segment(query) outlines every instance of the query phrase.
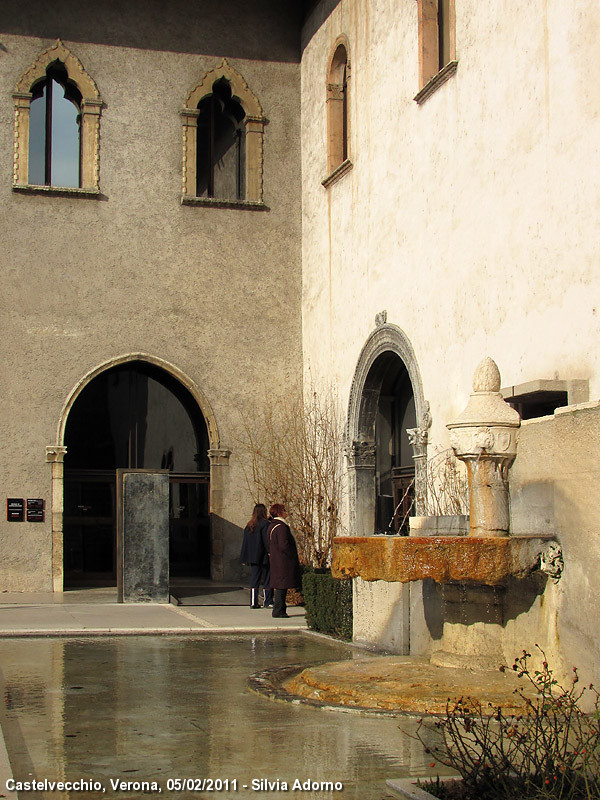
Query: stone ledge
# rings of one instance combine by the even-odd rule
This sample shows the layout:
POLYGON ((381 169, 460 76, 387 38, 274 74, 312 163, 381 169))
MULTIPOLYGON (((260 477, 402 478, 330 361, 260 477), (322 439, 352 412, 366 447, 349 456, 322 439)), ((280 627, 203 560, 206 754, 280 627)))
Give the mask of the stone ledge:
POLYGON ((212 198, 199 197, 188 195, 182 195, 181 200, 182 205, 199 207, 246 210, 269 211, 269 207, 262 201, 231 200, 212 198))
POLYGON ((53 186, 26 184, 12 184, 12 191, 17 193, 39 195, 88 198, 95 199, 103 199, 99 189, 95 188, 82 188, 53 186))
POLYGON ((439 583, 470 583, 494 586, 502 584, 510 577, 523 578, 539 567, 540 555, 552 537, 494 537, 486 538, 466 536, 409 537, 399 536, 372 536, 368 537, 336 537, 333 546, 332 575, 338 578, 351 578, 360 577, 366 581, 380 580, 405 583, 429 578, 439 583))

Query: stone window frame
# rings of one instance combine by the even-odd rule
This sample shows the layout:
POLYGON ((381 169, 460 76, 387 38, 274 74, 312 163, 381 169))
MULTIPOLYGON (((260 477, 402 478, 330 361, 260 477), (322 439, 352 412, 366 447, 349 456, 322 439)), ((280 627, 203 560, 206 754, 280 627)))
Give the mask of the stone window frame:
POLYGON ((249 209, 266 209, 263 199, 263 171, 264 129, 266 122, 260 102, 251 90, 243 76, 224 59, 220 65, 208 71, 199 83, 189 93, 181 111, 183 156, 182 161, 182 190, 181 203, 185 205, 249 209), (199 112, 198 105, 203 99, 211 94, 214 83, 223 78, 229 83, 233 97, 242 107, 245 113, 245 200, 232 200, 198 197, 196 193, 197 127, 199 112))
POLYGON ((456 19, 455 0, 418 0, 418 17, 419 91, 413 99, 420 105, 457 72, 458 63, 456 56, 456 19), (445 63, 441 65, 438 19, 438 9, 441 2, 446 4, 448 47, 447 57, 443 59, 445 63))
POLYGON ((326 91, 327 147, 327 177, 322 181, 322 185, 327 188, 338 180, 350 170, 353 165, 350 156, 351 63, 349 42, 345 34, 341 34, 334 42, 328 61, 326 91), (342 48, 345 53, 345 61, 340 58, 339 53, 342 48), (345 69, 345 86, 344 83, 344 67, 345 69))
POLYGON ((100 119, 103 102, 96 84, 75 55, 58 38, 54 43, 40 53, 35 61, 19 78, 12 95, 14 103, 14 142, 13 191, 21 192, 93 197, 99 195, 100 138, 100 119), (45 78, 48 67, 56 61, 61 61, 67 71, 68 79, 74 83, 82 96, 80 137, 81 147, 81 187, 77 188, 70 187, 33 185, 29 183, 29 129, 32 94, 31 90, 34 84, 45 78))

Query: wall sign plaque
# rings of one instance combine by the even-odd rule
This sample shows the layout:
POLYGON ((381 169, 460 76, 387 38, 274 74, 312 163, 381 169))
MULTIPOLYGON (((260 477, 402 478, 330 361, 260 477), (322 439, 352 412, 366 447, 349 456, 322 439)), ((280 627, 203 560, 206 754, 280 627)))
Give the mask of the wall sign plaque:
POLYGON ((23 498, 7 498, 7 521, 21 522, 24 521, 24 502, 23 498))
POLYGON ((44 500, 40 498, 28 498, 27 501, 26 518, 28 522, 44 522, 44 500))

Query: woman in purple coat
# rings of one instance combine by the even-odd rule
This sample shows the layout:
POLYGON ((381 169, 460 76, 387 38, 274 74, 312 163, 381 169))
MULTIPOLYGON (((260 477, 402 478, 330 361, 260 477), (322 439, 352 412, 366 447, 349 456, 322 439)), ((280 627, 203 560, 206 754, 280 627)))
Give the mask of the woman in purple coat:
POLYGON ((301 586, 301 575, 296 543, 289 527, 286 521, 287 513, 283 504, 273 504, 270 509, 271 522, 268 531, 271 585, 274 589, 273 617, 288 617, 286 610, 286 600, 287 590, 291 588, 297 588, 301 586))

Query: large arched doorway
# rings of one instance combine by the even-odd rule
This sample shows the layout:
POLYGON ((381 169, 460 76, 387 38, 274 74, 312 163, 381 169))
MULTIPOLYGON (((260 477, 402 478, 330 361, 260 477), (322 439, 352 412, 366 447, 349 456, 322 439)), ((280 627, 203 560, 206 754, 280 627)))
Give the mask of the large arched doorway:
POLYGON ((170 473, 170 572, 171 576, 210 577, 209 472, 208 452, 209 444, 206 422, 192 395, 178 380, 156 365, 142 361, 128 361, 101 372, 80 391, 68 413, 65 429, 63 548, 65 586, 115 583, 115 475, 118 468, 149 469, 168 469, 170 473))
POLYGON ((347 431, 348 451, 349 524, 356 536, 368 536, 377 531, 408 533, 408 515, 414 512, 415 485, 422 476, 414 474, 424 468, 424 462, 415 464, 413 449, 406 430, 418 428, 423 418, 426 406, 423 395, 421 378, 412 347, 406 335, 396 326, 384 323, 377 327, 369 337, 359 357, 350 396, 347 431))

